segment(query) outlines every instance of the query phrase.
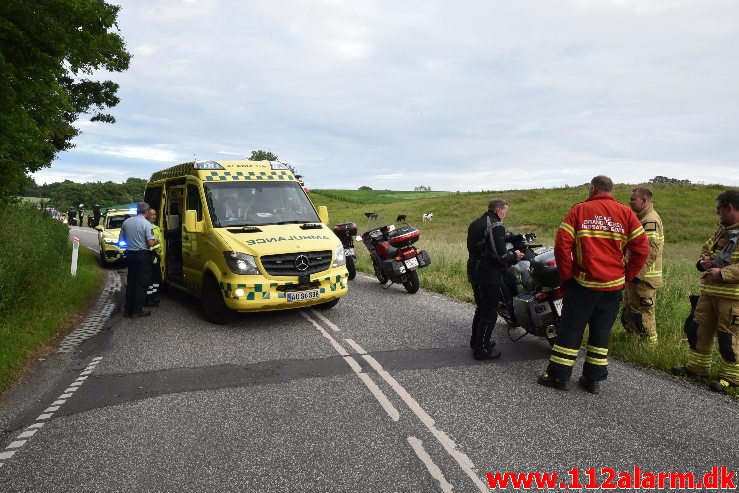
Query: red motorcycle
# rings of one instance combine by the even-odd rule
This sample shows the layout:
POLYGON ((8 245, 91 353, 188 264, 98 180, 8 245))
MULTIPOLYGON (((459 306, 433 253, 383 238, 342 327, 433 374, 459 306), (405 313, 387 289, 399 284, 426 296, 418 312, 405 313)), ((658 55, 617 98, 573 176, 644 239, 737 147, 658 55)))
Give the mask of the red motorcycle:
POLYGON ((429 255, 426 251, 415 248, 414 243, 420 238, 420 231, 416 228, 407 224, 396 228, 393 224, 366 231, 361 237, 363 242, 369 250, 373 264, 374 271, 380 283, 385 284, 389 281, 393 283, 402 283, 408 293, 412 294, 417 292, 421 286, 418 274, 418 269, 428 266, 432 262, 429 255))

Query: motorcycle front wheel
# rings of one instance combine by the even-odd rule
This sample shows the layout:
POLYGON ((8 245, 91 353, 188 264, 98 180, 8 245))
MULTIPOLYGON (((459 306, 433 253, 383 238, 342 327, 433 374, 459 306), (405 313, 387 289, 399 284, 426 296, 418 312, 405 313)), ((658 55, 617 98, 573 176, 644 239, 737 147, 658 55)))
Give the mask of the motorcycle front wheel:
POLYGON ((375 274, 378 280, 381 284, 386 284, 388 281, 387 277, 384 274, 381 267, 373 259, 373 266, 375 274))
POLYGON ((403 283, 403 285, 409 294, 414 294, 419 290, 420 286, 420 280, 417 271, 409 271, 406 275, 406 279, 403 283))
POLYGON ((348 280, 353 280, 356 276, 356 267, 354 257, 350 255, 349 254, 346 258, 346 265, 348 272, 348 280))

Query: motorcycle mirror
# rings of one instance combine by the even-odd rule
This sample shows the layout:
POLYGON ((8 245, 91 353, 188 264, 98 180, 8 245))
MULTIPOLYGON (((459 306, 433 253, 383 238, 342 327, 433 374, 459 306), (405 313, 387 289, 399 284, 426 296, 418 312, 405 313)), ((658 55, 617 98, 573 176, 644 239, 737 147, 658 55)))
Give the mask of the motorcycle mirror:
POLYGON ((361 235, 357 235, 355 239, 355 240, 359 242, 363 241, 362 237, 361 235))

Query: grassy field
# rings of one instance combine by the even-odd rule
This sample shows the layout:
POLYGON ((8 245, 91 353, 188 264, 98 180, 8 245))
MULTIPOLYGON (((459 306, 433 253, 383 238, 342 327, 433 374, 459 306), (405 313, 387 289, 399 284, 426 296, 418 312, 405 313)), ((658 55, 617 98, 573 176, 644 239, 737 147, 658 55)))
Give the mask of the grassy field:
POLYGON ((96 256, 85 248, 80 249, 77 277, 70 276, 71 247, 66 226, 37 210, 21 207, 8 207, 0 211, 0 242, 3 246, 3 254, 0 258, 0 323, 0 393, 8 388, 31 360, 51 348, 49 343, 71 326, 79 315, 87 306, 103 280, 103 272, 98 268, 96 256))
MULTIPOLYGON (((371 227, 392 223, 399 214, 407 214, 408 222, 421 229, 422 235, 417 245, 429 251, 433 264, 420 272, 422 287, 465 301, 473 301, 472 292, 466 278, 466 232, 468 224, 483 213, 490 198, 501 197, 510 203, 510 212, 506 222, 507 229, 519 232, 535 232, 542 244, 552 245, 556 228, 571 205, 588 197, 584 187, 504 191, 484 193, 442 193, 433 197, 422 193, 418 196, 405 195, 403 199, 372 203, 345 200, 335 191, 312 190, 311 197, 315 204, 328 206, 332 224, 348 221, 356 221, 361 232, 371 227), (379 220, 369 223, 364 212, 377 212, 380 216, 379 220), (422 223, 421 217, 424 212, 434 212, 433 222, 422 223)), ((654 185, 653 189, 655 208, 661 216, 665 227, 664 286, 658 291, 657 318, 661 344, 655 351, 636 341, 629 340, 617 321, 612 340, 612 355, 644 366, 664 370, 685 362, 687 357, 687 344, 681 327, 689 311, 688 294, 697 293, 699 276, 694 266, 702 244, 716 229, 715 199, 726 187, 693 185, 654 185)), ((372 272, 370 257, 362 245, 358 245, 358 264, 361 271, 372 272)), ((620 202, 627 203, 633 185, 618 185, 614 194, 620 202)))
POLYGON ((435 192, 431 191, 427 192, 407 191, 373 190, 320 190, 322 195, 336 200, 358 204, 380 204, 411 200, 424 200, 437 197, 449 195, 450 192, 435 192))

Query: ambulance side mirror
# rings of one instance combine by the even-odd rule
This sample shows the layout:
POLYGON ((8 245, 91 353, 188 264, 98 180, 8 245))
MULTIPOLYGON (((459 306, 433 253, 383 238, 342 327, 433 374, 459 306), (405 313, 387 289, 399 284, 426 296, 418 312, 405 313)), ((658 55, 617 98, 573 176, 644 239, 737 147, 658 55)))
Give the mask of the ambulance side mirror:
POLYGON ((99 225, 95 226, 95 228, 97 231, 103 231, 103 227, 102 225, 99 225))
POLYGON ((328 210, 326 206, 319 206, 318 209, 318 214, 320 219, 323 224, 327 224, 329 223, 329 219, 328 210))
POLYGON ((192 233, 202 232, 202 222, 197 222, 197 211, 193 210, 186 210, 184 220, 184 227, 185 231, 192 233))

